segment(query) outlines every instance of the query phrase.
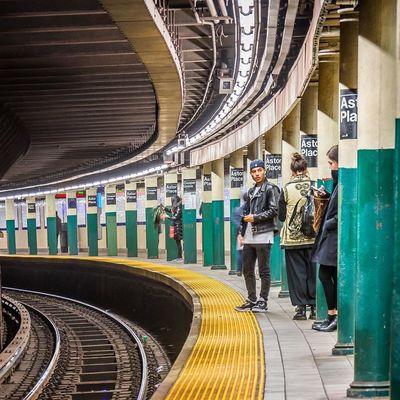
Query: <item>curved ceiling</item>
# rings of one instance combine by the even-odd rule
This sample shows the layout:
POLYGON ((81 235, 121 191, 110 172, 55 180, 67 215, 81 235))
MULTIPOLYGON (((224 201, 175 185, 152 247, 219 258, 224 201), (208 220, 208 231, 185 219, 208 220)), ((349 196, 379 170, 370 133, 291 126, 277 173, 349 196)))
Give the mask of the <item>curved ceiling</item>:
MULTIPOLYGON (((157 105, 156 94, 146 68, 133 48, 131 43, 121 32, 98 0, 2 0, 0 10, 0 110, 10 119, 16 121, 20 134, 27 138, 24 149, 19 142, 9 144, 7 151, 15 153, 20 158, 7 170, 6 161, 0 160, 1 186, 6 187, 8 181, 16 182, 41 176, 50 178, 95 168, 133 154, 149 141, 154 139, 157 119, 157 105)), ((2 149, 10 142, 2 130, 0 137, 2 149)))

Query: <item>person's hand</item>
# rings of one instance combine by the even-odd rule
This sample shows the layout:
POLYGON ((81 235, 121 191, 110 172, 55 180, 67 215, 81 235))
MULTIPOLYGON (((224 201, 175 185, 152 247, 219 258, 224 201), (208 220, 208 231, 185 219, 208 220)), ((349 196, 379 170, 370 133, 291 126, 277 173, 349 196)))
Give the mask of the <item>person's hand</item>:
POLYGON ((243 236, 239 234, 238 237, 239 245, 242 246, 243 246, 244 242, 244 240, 243 236))
POLYGON ((163 214, 161 214, 160 218, 163 222, 166 218, 166 214, 164 212, 163 214))
POLYGON ((313 193, 314 197, 324 198, 328 196, 327 192, 326 191, 324 186, 320 186, 318 189, 314 188, 313 189, 313 193))
POLYGON ((254 218, 253 215, 250 214, 245 216, 244 215, 243 220, 246 222, 254 223, 252 222, 254 222, 254 218))

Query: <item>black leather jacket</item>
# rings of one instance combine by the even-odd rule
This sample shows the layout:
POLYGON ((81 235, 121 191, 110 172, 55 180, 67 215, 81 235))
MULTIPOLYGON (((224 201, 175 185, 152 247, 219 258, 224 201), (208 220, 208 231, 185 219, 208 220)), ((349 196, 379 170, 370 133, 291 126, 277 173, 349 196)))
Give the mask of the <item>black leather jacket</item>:
MULTIPOLYGON (((255 187, 249 189, 247 202, 243 205, 243 216, 250 214, 253 214, 254 221, 252 224, 252 228, 253 232, 258 233, 273 231, 277 231, 278 228, 277 223, 277 207, 274 190, 274 186, 265 180, 261 186, 259 191, 254 195, 255 187)), ((246 230, 247 224, 242 217, 240 231, 241 235, 244 236, 246 230)))

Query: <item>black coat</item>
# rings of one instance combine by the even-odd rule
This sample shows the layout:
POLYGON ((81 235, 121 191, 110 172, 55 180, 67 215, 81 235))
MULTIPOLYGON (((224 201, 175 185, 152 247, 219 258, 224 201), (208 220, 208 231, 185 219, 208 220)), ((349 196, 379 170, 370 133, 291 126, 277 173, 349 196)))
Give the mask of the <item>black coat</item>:
POLYGON ((167 207, 166 206, 166 210, 170 217, 171 223, 171 224, 174 228, 174 240, 182 240, 183 238, 183 234, 182 213, 182 204, 180 203, 173 208, 167 207))
MULTIPOLYGON (((251 214, 253 215, 254 221, 252 224, 252 228, 253 232, 258 233, 273 231, 277 231, 277 203, 275 197, 275 187, 266 180, 265 180, 256 194, 254 194, 256 186, 248 190, 248 198, 243 207, 243 216, 251 214)), ((240 227, 240 232, 243 237, 246 231, 247 223, 242 219, 240 227)))
POLYGON ((338 239, 338 185, 336 185, 330 198, 324 214, 323 220, 316 238, 314 247, 312 260, 322 265, 337 267, 338 239))

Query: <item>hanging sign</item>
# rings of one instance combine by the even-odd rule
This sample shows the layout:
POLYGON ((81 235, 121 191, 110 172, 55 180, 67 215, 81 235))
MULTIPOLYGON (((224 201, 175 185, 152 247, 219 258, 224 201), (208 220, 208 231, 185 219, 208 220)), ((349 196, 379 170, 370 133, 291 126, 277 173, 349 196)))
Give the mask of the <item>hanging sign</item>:
POLYGON ((279 154, 276 155, 272 154, 268 154, 265 156, 266 166, 266 175, 267 179, 278 179, 282 174, 282 156, 279 154))
POLYGON ((235 168, 231 169, 231 188, 240 188, 243 186, 244 180, 244 172, 243 168, 235 168))
POLYGON ((357 139, 357 125, 358 121, 357 98, 357 89, 341 89, 340 92, 340 139, 357 139))
POLYGON ((157 200, 157 187, 147 187, 146 199, 149 200, 157 200))
POLYGON ((76 209, 77 207, 77 202, 76 198, 68 198, 68 208, 71 209, 76 209))
POLYGON ((166 197, 169 198, 176 196, 178 193, 178 184, 176 183, 166 183, 165 190, 166 188, 166 197))
POLYGON ((116 205, 116 193, 107 193, 106 196, 106 204, 109 205, 116 205))
POLYGON ((203 191, 206 192, 212 191, 211 178, 211 174, 204 174, 203 177, 203 191))
POLYGON ((129 203, 136 203, 137 201, 137 191, 135 190, 126 190, 126 202, 129 203))
POLYGON ((186 210, 187 209, 196 209, 196 179, 184 179, 183 182, 183 204, 186 210))
POLYGON ((302 135, 301 138, 301 152, 302 156, 306 159, 309 168, 312 167, 317 167, 318 145, 318 143, 317 136, 313 135, 302 135))
POLYGON ((87 199, 88 203, 88 207, 97 207, 97 195, 88 195, 87 199))
POLYGON ((183 185, 184 193, 189 193, 194 194, 196 191, 196 179, 184 179, 183 185))
POLYGON ((36 211, 36 204, 34 203, 28 203, 27 208, 28 213, 30 214, 34 214, 36 211))

